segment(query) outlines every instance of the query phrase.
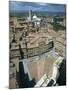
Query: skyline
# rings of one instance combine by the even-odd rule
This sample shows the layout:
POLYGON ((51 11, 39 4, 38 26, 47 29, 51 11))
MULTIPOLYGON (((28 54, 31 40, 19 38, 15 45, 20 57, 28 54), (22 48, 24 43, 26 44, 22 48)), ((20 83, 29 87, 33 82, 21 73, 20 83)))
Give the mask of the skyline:
POLYGON ((65 4, 51 4, 47 3, 35 2, 37 3, 33 2, 29 2, 17 1, 9 1, 9 10, 10 12, 14 12, 27 11, 30 9, 33 11, 41 11, 54 12, 65 12, 65 4))

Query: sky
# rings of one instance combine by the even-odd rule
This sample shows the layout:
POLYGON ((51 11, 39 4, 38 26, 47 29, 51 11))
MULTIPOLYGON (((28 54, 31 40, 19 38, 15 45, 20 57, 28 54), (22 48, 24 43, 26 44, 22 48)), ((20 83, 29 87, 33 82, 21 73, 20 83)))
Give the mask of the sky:
POLYGON ((28 11, 30 9, 33 11, 42 11, 55 12, 65 12, 65 5, 63 4, 51 4, 38 2, 34 3, 36 2, 30 2, 16 1, 9 1, 9 8, 10 12, 16 12, 14 11, 18 12, 23 11, 28 11))

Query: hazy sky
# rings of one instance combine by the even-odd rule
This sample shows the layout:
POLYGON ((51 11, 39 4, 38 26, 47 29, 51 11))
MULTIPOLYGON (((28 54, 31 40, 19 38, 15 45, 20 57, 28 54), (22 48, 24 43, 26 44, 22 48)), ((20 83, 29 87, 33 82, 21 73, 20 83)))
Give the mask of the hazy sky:
POLYGON ((28 11, 29 9, 29 8, 33 10, 31 11, 45 11, 58 12, 65 12, 65 5, 63 4, 53 4, 41 3, 37 2, 39 3, 28 2, 16 1, 10 1, 9 4, 9 8, 10 12, 13 11, 28 11))

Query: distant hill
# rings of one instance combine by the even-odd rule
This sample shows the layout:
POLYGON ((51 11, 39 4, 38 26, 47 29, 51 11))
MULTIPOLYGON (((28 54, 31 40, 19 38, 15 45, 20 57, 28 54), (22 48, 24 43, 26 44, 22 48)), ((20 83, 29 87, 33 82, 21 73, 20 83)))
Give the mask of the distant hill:
MULTIPOLYGON (((41 17, 42 15, 42 17, 47 16, 62 16, 66 14, 63 12, 47 12, 41 11, 35 12, 37 11, 33 12, 32 13, 32 17, 35 13, 36 15, 41 17)), ((22 16, 25 17, 23 16, 27 17, 29 14, 29 13, 25 11, 21 12, 22 11, 18 12, 9 12, 9 16, 16 16, 20 17, 22 16)))

